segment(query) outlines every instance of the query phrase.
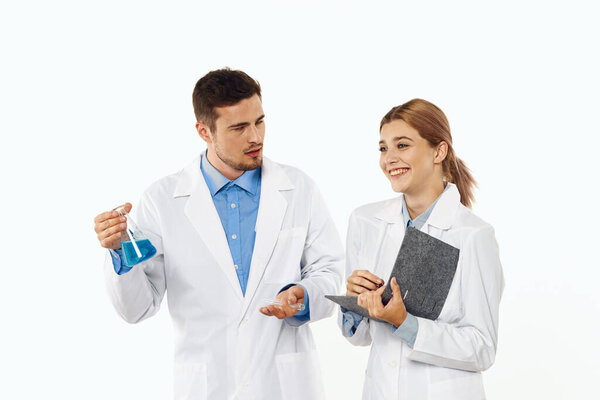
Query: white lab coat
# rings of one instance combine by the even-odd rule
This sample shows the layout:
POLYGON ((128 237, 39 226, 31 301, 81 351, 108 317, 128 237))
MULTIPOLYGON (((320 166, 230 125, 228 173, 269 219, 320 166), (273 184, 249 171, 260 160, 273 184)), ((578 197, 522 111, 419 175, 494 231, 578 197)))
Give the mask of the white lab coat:
POLYGON ((343 273, 343 248, 334 224, 314 183, 299 170, 264 159, 262 170, 261 196, 256 225, 256 237, 246 294, 242 293, 221 222, 200 169, 200 156, 180 172, 157 181, 142 195, 134 220, 157 248, 157 256, 135 267, 129 272, 120 276, 115 273, 109 255, 105 263, 105 276, 110 297, 118 313, 128 322, 135 323, 156 314, 166 291, 174 329, 175 343, 174 376, 176 400, 265 399, 323 399, 324 395, 319 364, 309 326, 265 316, 258 311, 267 299, 273 299, 282 287, 290 283, 300 283, 309 294, 311 322, 331 315, 334 306, 322 295, 338 292, 343 273))
MULTIPOLYGON (((412 349, 393 333, 394 328, 389 324, 363 319, 352 337, 346 338, 354 345, 372 345, 364 382, 363 399, 386 400, 480 400, 485 398, 481 372, 493 365, 497 343, 499 304, 504 285, 503 275, 493 228, 460 203, 460 196, 455 184, 450 187, 444 192, 421 230, 461 250, 458 266, 445 304, 438 319, 434 321, 418 317, 418 333, 412 349)), ((402 196, 394 199, 363 206, 355 210, 350 218, 347 240, 347 277, 356 269, 367 269, 383 279, 388 279, 405 233, 402 211, 402 196)))

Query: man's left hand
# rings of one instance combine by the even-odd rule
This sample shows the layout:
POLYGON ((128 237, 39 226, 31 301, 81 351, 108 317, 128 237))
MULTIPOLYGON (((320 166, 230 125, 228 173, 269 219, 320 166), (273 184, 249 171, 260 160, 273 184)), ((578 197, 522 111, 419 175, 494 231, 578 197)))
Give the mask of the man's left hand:
POLYGON ((294 316, 299 310, 290 306, 291 305, 299 303, 304 303, 304 289, 300 286, 294 285, 278 294, 276 299, 280 301, 282 305, 269 305, 265 307, 261 307, 259 311, 263 314, 269 316, 274 316, 279 319, 283 319, 289 317, 294 316))

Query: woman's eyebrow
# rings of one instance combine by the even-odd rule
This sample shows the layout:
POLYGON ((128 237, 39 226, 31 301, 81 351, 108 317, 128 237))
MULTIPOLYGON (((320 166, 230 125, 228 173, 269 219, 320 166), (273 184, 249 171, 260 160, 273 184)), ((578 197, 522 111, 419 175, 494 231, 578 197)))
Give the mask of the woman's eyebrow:
MULTIPOLYGON (((398 137, 393 137, 392 140, 394 142, 401 141, 399 140, 405 139, 410 141, 414 141, 409 137, 405 136, 400 136, 398 137)), ((385 144, 385 141, 381 140, 379 142, 380 146, 381 144, 385 144)))

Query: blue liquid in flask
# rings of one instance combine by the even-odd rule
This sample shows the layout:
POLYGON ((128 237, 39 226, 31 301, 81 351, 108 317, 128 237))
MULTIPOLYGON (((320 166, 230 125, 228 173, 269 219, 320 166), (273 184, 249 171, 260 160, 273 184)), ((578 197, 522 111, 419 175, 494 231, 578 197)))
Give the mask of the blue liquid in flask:
POLYGON ((152 257, 156 254, 156 249, 148 239, 143 239, 135 241, 142 256, 138 257, 134 247, 131 241, 125 241, 121 243, 126 265, 131 267, 144 261, 152 257))

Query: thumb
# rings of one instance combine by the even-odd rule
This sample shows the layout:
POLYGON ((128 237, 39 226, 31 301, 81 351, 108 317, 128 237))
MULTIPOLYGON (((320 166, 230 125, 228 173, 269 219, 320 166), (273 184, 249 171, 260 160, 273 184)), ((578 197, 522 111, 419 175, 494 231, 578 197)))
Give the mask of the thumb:
POLYGON ((395 297, 401 299, 402 299, 399 285, 398 284, 395 277, 393 277, 391 283, 391 287, 393 295, 393 297, 395 297))
POLYGON ((295 294, 294 294, 292 290, 289 290, 288 293, 287 300, 287 304, 293 304, 297 303, 297 298, 295 294))

